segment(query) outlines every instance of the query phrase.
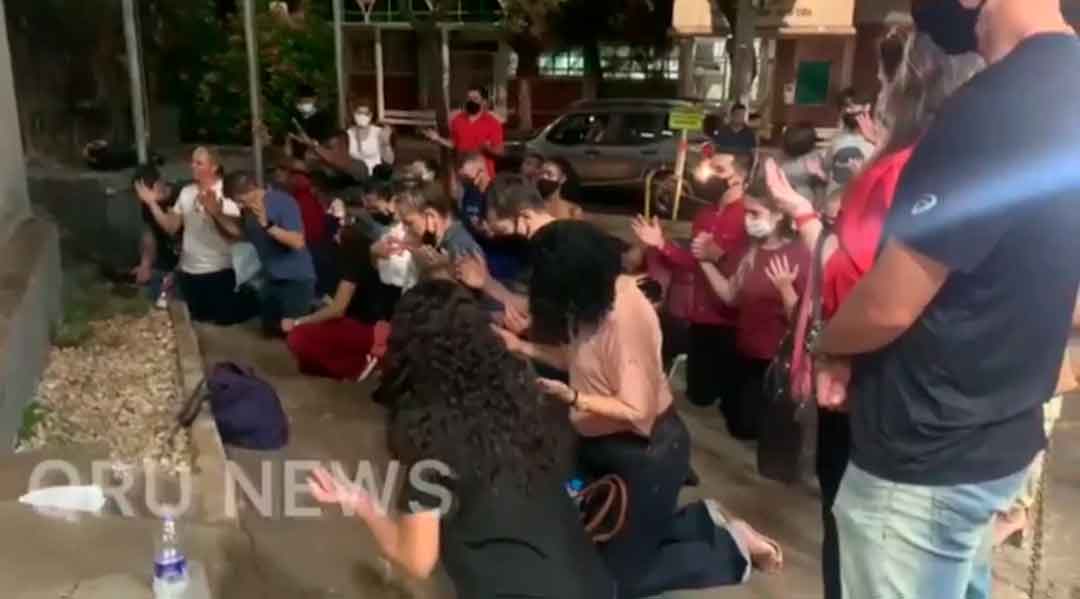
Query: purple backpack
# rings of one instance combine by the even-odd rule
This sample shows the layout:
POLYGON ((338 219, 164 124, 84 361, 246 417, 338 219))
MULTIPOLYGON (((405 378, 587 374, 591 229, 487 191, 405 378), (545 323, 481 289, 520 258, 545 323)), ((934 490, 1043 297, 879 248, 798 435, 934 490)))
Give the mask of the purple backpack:
POLYGON ((272 385, 255 375, 253 369, 229 362, 213 364, 206 381, 211 409, 224 444, 248 449, 263 450, 279 449, 288 443, 289 425, 280 400, 272 385))

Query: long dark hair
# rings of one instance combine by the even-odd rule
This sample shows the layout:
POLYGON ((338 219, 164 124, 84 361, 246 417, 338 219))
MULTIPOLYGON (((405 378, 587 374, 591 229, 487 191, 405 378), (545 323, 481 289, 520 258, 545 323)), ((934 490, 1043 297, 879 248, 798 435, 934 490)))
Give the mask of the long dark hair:
POLYGON ((597 325, 612 309, 615 298, 615 283, 622 270, 621 256, 615 239, 588 223, 580 221, 557 221, 540 229, 532 240, 532 263, 533 271, 530 287, 530 310, 533 322, 532 333, 540 341, 550 343, 566 343, 571 333, 576 334, 582 325, 597 325))
POLYGON ((377 399, 389 406, 389 443, 392 456, 407 463, 433 458, 448 465, 456 478, 486 485, 509 483, 530 491, 547 482, 566 479, 571 459, 573 439, 566 408, 541 395, 535 383, 535 374, 527 363, 509 353, 490 327, 490 317, 476 299, 453 281, 431 280, 417 286, 401 299, 393 319, 387 362, 377 399))

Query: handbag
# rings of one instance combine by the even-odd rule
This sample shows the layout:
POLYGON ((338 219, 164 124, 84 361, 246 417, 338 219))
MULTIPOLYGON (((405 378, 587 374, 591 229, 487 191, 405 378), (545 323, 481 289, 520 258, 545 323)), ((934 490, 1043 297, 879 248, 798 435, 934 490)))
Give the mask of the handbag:
POLYGON ((816 419, 816 398, 812 357, 808 349, 810 342, 822 329, 822 310, 823 250, 830 233, 824 231, 818 239, 813 255, 810 280, 796 308, 795 326, 791 327, 782 341, 778 352, 766 371, 763 381, 764 408, 757 449, 757 462, 759 474, 766 478, 789 484, 799 481, 813 453, 812 443, 816 419))
POLYGON ((629 498, 626 483, 618 475, 607 475, 593 482, 583 489, 578 497, 586 533, 593 543, 600 544, 608 542, 618 534, 625 525, 629 506, 629 498))

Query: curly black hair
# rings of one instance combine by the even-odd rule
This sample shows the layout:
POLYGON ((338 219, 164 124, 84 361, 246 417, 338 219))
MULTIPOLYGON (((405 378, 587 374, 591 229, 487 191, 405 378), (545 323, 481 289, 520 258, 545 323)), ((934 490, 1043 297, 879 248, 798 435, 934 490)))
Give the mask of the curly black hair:
POLYGON ((383 383, 378 392, 380 401, 389 407, 389 446, 392 456, 408 464, 431 458, 447 464, 458 480, 488 485, 509 483, 529 492, 554 480, 564 480, 570 470, 574 439, 566 407, 542 395, 535 382, 536 376, 529 364, 510 353, 490 327, 490 317, 473 295, 453 281, 433 280, 421 283, 402 298, 393 319, 383 383))
POLYGON ((622 272, 621 254, 616 240, 593 225, 582 221, 557 221, 540 229, 532 240, 532 277, 530 285, 530 309, 533 325, 531 331, 536 340, 545 343, 567 343, 571 332, 576 334, 582 325, 597 325, 607 316, 614 304, 616 279, 622 272))

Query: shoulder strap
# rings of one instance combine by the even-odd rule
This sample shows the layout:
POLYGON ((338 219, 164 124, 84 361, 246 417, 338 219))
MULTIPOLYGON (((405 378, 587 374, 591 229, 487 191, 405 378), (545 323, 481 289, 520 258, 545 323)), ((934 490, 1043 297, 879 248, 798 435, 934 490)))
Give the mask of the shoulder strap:
POLYGON ((821 323, 822 317, 822 313, 823 295, 822 290, 824 271, 824 248, 827 241, 832 235, 831 231, 827 229, 823 229, 818 239, 814 250, 810 286, 813 290, 811 297, 812 304, 811 315, 811 327, 816 327, 821 323))

